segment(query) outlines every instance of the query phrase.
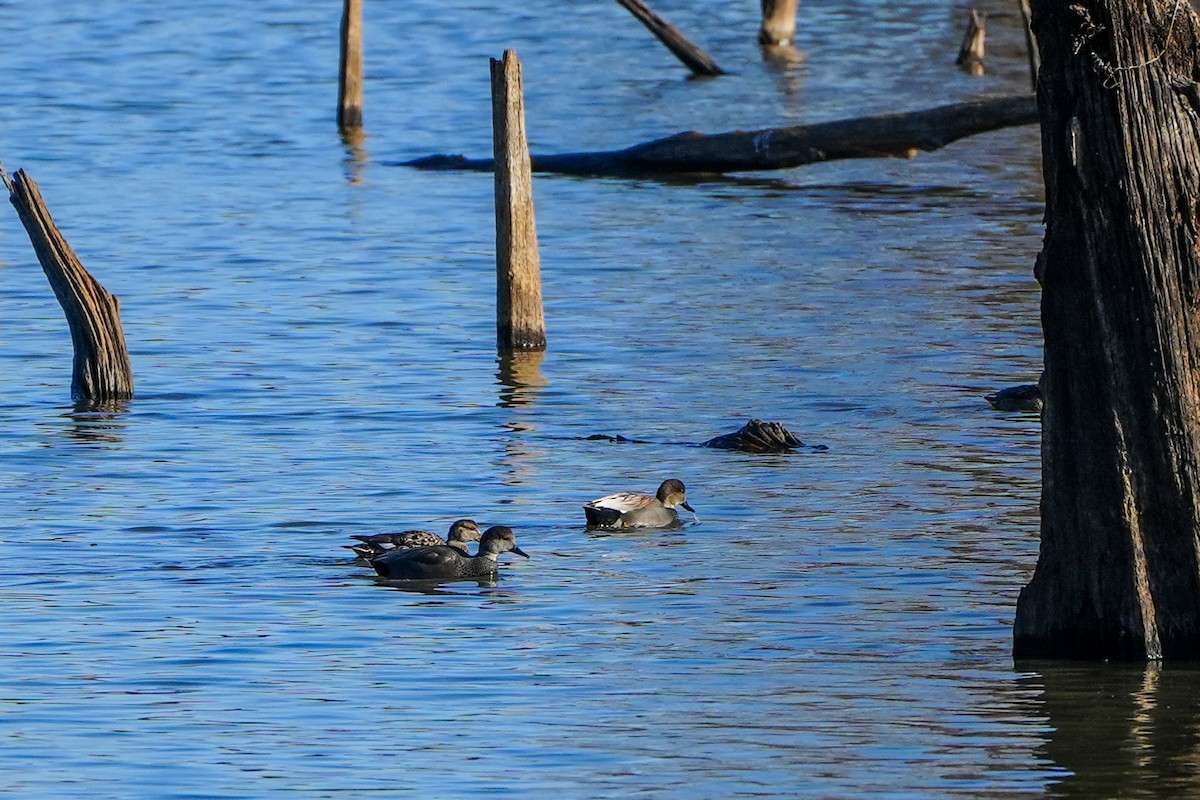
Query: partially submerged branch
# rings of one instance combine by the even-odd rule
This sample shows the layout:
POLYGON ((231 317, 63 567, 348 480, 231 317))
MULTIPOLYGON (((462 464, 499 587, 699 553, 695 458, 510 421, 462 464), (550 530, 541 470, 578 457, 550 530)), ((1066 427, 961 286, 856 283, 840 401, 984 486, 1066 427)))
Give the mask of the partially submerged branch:
POLYGON ((34 180, 20 169, 11 178, 0 166, 0 175, 10 193, 10 199, 27 231, 39 261, 68 321, 74 350, 72 396, 76 402, 94 406, 131 398, 133 394, 133 376, 119 313, 119 301, 87 272, 54 222, 34 180))
MULTIPOLYGON (((718 173, 791 168, 817 162, 853 158, 912 157, 918 152, 936 150, 961 138, 1001 128, 1037 123, 1036 99, 1030 94, 957 103, 918 111, 865 117, 808 125, 707 135, 691 131, 619 150, 531 156, 533 171, 583 175, 652 175, 678 173, 718 173)), ((405 162, 400 165, 430 170, 492 171, 492 159, 469 159, 460 155, 436 155, 405 162)))

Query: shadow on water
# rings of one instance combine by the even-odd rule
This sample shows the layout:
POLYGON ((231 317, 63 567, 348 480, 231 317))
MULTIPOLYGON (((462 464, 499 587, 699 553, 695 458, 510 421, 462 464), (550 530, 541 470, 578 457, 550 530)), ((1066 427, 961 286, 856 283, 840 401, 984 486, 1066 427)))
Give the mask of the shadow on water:
POLYGON ((1018 665, 1033 672, 1019 681, 1028 688, 1041 691, 1041 703, 1052 729, 1041 755, 1072 773, 1048 789, 1049 798, 1139 797, 1186 798, 1200 796, 1200 669, 1196 665, 1172 666, 1081 665, 1040 663, 1018 665))

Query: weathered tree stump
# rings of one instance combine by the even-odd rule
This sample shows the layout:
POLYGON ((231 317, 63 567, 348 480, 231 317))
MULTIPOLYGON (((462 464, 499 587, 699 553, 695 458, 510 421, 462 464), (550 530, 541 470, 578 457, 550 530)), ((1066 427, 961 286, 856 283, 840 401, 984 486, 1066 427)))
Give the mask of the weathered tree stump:
POLYGON ((491 59, 494 155, 496 166, 494 183, 495 191, 497 277, 497 342, 500 349, 543 349, 547 346, 540 274, 540 260, 535 219, 530 161, 526 135, 521 66, 515 50, 505 51, 503 60, 491 59))
POLYGON ((616 0, 641 22, 696 76, 707 77, 725 74, 708 53, 693 43, 677 28, 661 17, 640 0, 616 0))
POLYGON ((364 98, 362 24, 363 0, 344 0, 340 35, 339 87, 337 122, 340 130, 344 131, 359 128, 363 125, 363 110, 364 98))
POLYGON ((0 173, 10 193, 10 198, 28 234, 41 266, 65 314, 71 333, 74 353, 71 392, 76 403, 93 407, 128 399, 133 396, 133 376, 119 312, 119 301, 88 273, 56 225, 46 206, 36 182, 21 169, 10 177, 0 166, 0 173))
MULTIPOLYGON (((1020 95, 952 104, 931 109, 791 127, 706 135, 690 131, 621 150, 532 156, 532 166, 535 171, 598 176, 628 176, 682 174, 706 174, 791 168, 817 162, 852 158, 911 157, 921 151, 931 151, 968 136, 1002 128, 1035 123, 1038 118, 1035 97, 1020 95)), ((468 159, 460 155, 435 155, 400 163, 418 169, 492 171, 492 159, 468 159)))
POLYGON ((1014 656, 1108 659, 1200 658, 1200 314, 1200 98, 1194 76, 1200 75, 1200 19, 1184 0, 1086 0, 1080 3, 1035 3, 1032 20, 1041 58, 1038 86, 1046 192, 1046 235, 1037 270, 1043 286, 1042 319, 1045 341, 1041 547, 1036 571, 1018 599, 1014 629, 1014 656))
POLYGON ((761 0, 762 22, 758 36, 758 41, 765 46, 783 46, 792 43, 795 35, 799 0, 761 0))
POLYGON ((968 73, 974 75, 982 75, 985 71, 985 42, 986 32, 984 15, 977 9, 971 8, 969 17, 963 40, 955 63, 968 73))

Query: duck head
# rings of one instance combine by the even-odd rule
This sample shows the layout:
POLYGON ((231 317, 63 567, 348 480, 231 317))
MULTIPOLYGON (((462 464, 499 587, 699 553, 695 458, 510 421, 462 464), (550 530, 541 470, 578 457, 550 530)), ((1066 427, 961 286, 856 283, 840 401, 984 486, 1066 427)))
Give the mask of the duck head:
POLYGON ((488 555, 495 556, 505 552, 512 552, 529 559, 529 555, 519 548, 516 544, 514 531, 505 526, 492 526, 483 533, 479 550, 480 555, 488 555))
POLYGON ((687 503, 685 486, 679 479, 668 479, 661 484, 656 494, 657 499, 667 508, 672 508, 679 506, 690 512, 695 513, 694 509, 687 503))

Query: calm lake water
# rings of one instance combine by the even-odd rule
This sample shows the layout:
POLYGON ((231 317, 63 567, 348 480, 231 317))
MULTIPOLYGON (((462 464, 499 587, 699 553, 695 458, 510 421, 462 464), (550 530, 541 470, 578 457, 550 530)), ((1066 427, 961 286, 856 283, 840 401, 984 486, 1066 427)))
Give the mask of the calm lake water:
POLYGON ((7 388, 0 405, 0 794, 22 797, 689 797, 1188 797, 1197 791, 1200 684, 1193 670, 1012 664, 1009 646, 1015 599, 1037 560, 1040 441, 1036 417, 993 413, 980 395, 1037 377, 1041 356, 1034 260, 1043 232, 1038 137, 1033 127, 984 135, 914 159, 840 162, 769 174, 671 181, 539 178, 536 187, 550 349, 503 365, 494 350, 492 177, 420 173, 391 164, 433 152, 490 153, 489 57, 515 46, 524 61, 531 146, 541 152, 614 148, 688 129, 715 131, 834 119, 1025 90, 1028 78, 1016 16, 998 4, 989 31, 991 73, 973 79, 952 66, 966 12, 943 1, 802 3, 799 64, 765 64, 755 42, 757 5, 658 0, 656 8, 706 46, 732 75, 696 82, 616 3, 367 2, 367 142, 349 153, 333 126, 339 2, 91 1, 0 2, 6 37, 0 157, 32 174, 82 261, 121 299, 139 395, 122 414, 73 414, 69 401, 70 335, 15 214, 0 214, 0 359, 7 388), (532 560, 507 559, 497 584, 456 583, 425 594, 376 582, 341 549, 350 534, 446 525, 461 515, 513 527, 532 560), (579 505, 616 489, 653 490, 664 477, 683 478, 702 521, 677 532, 588 533, 579 505), (759 457, 683 446, 737 428, 752 416, 775 420, 828 451, 759 457), (580 440, 597 432, 662 442, 634 445, 580 440))

